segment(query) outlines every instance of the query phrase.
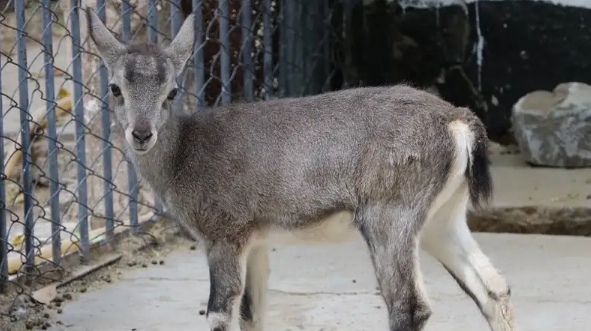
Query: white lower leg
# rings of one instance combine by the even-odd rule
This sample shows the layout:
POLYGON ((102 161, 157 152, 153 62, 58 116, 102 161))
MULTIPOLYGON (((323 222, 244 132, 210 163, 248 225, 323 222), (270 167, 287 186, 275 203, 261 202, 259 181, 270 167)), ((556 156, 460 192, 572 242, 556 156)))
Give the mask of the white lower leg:
POLYGON ((215 331, 218 330, 222 330, 226 331, 227 325, 229 325, 229 329, 227 331, 242 331, 239 324, 239 313, 232 313, 231 316, 227 314, 221 313, 209 313, 207 317, 207 322, 211 330, 215 331))
POLYGON ((511 305, 509 288, 506 281, 493 266, 489 259, 482 251, 470 232, 466 222, 466 214, 468 199, 468 192, 466 187, 462 187, 447 203, 442 206, 425 228, 422 236, 421 245, 424 249, 441 262, 463 288, 474 300, 488 321, 493 331, 516 331, 517 327, 514 321, 513 310, 511 305))

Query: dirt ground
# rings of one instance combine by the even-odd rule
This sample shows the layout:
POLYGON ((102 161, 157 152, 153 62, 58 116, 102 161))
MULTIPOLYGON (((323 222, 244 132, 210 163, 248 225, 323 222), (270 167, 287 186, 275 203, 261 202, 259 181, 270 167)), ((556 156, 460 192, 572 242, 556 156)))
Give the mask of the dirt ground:
MULTIPOLYGON (((0 299, 0 312, 4 313, 9 312, 10 317, 0 315, 0 330, 4 331, 39 330, 45 330, 53 324, 60 325, 59 315, 63 312, 63 306, 75 300, 84 293, 99 290, 103 287, 118 281, 124 273, 137 269, 157 267, 165 264, 168 255, 179 250, 197 250, 197 244, 193 241, 188 239, 176 225, 169 221, 157 222, 147 232, 126 238, 117 244, 115 256, 119 257, 116 262, 100 268, 57 289, 57 294, 48 305, 33 301, 30 290, 19 296, 7 295, 0 299)), ((89 264, 99 264, 106 258, 114 256, 112 249, 108 249, 96 256, 89 264)), ((70 277, 66 276, 66 280, 70 277)))

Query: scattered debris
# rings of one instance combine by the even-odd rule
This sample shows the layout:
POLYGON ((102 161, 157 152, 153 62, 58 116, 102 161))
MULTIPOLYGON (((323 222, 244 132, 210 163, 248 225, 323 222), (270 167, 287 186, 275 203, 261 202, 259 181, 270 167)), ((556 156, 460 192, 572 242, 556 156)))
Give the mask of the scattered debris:
POLYGON ((49 286, 47 286, 37 291, 33 292, 32 297, 35 301, 41 304, 48 305, 57 297, 57 284, 53 284, 49 286))

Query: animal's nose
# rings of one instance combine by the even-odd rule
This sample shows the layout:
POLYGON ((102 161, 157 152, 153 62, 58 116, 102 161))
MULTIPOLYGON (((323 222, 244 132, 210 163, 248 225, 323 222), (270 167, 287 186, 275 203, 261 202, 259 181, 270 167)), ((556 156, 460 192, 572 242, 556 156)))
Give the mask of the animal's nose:
POLYGON ((137 127, 132 131, 132 135, 135 141, 140 144, 144 144, 144 143, 148 142, 153 135, 149 127, 137 127))

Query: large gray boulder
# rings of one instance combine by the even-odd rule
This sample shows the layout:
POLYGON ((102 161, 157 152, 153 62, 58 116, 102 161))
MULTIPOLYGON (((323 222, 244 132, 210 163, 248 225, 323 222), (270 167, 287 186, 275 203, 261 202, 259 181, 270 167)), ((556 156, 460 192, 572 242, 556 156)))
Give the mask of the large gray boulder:
POLYGON ((521 151, 528 163, 540 166, 575 168, 591 166, 591 86, 583 83, 572 82, 559 84, 552 92, 546 91, 535 91, 523 96, 512 108, 512 126, 516 139, 521 151))

